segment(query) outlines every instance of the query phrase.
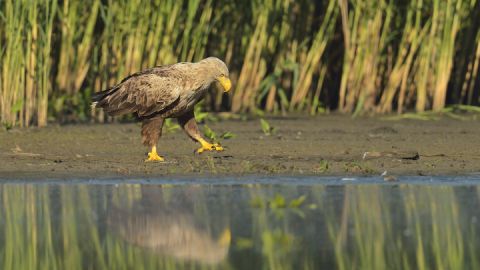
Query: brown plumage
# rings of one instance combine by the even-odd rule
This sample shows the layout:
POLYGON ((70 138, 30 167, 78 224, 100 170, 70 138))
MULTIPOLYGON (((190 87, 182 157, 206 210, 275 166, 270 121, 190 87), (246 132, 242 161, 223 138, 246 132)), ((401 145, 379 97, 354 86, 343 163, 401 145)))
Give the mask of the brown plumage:
POLYGON ((194 118, 193 108, 205 95, 213 83, 218 83, 224 88, 225 92, 229 91, 231 86, 228 69, 224 62, 214 57, 210 57, 195 63, 180 63, 152 68, 130 75, 113 87, 104 91, 94 94, 92 106, 104 109, 107 114, 115 116, 133 112, 142 122, 142 136, 144 145, 152 147, 148 160, 164 160, 156 152, 156 145, 161 135, 161 130, 165 118, 178 118, 180 124, 191 138, 201 143, 202 147, 196 151, 200 153, 209 150, 223 151, 221 145, 208 143, 200 134, 194 118))

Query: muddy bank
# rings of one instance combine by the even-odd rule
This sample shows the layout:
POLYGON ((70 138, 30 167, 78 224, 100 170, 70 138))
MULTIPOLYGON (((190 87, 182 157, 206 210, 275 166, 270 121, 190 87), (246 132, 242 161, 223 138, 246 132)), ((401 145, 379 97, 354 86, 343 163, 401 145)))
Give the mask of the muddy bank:
POLYGON ((405 120, 395 121, 367 118, 353 120, 349 117, 331 115, 312 118, 267 119, 276 130, 275 134, 267 137, 262 131, 259 120, 231 120, 208 123, 209 127, 219 134, 230 130, 236 137, 220 141, 227 151, 217 153, 193 154, 198 145, 188 139, 182 130, 163 134, 159 146, 159 154, 164 156, 166 161, 162 163, 145 163, 146 148, 141 145, 140 128, 138 124, 110 124, 53 126, 41 129, 16 129, 0 132, 0 179, 35 178, 88 178, 137 177, 209 175, 234 175, 255 174, 262 175, 283 174, 336 175, 379 175, 386 171, 392 175, 460 175, 480 172, 480 121, 462 121, 451 119, 443 119, 436 121, 405 120))

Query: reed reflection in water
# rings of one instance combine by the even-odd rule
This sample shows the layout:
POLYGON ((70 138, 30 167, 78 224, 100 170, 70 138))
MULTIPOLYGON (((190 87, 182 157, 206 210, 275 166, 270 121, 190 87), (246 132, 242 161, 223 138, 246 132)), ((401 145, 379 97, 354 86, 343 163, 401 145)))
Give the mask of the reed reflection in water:
POLYGON ((0 269, 320 269, 480 269, 480 227, 479 222, 480 186, 358 185, 335 186, 317 185, 143 185, 131 184, 109 185, 18 185, 0 184, 0 269))

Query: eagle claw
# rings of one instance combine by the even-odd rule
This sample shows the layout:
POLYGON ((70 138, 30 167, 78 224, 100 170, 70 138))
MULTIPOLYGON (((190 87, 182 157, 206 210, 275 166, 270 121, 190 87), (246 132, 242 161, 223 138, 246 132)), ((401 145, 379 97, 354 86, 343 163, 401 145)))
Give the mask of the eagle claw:
POLYGON ((160 156, 155 152, 150 152, 149 154, 148 152, 148 157, 145 161, 145 162, 154 161, 158 161, 163 162, 164 160, 164 158, 160 156))
POLYGON ((206 151, 223 151, 224 149, 220 144, 216 143, 212 144, 205 144, 194 152, 198 153, 196 154, 201 154, 206 151))

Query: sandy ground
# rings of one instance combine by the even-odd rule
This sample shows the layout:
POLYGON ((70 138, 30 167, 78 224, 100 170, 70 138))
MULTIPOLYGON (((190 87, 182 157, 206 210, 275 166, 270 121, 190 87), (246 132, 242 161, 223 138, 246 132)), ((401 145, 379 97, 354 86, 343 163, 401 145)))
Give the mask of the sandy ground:
POLYGON ((146 148, 141 145, 140 127, 137 123, 52 126, 41 129, 15 129, 0 132, 0 179, 41 179, 50 178, 61 179, 84 178, 140 177, 210 175, 343 175, 379 175, 386 171, 391 175, 462 175, 480 173, 480 121, 464 121, 449 119, 434 121, 406 120, 389 121, 372 118, 351 119, 345 116, 328 115, 311 118, 302 117, 296 118, 268 119, 269 123, 277 129, 275 135, 267 136, 262 133, 259 120, 229 120, 207 123, 218 134, 228 131, 233 132, 237 137, 220 141, 227 150, 218 153, 192 154, 198 145, 191 141, 181 130, 171 133, 164 133, 159 144, 159 153, 165 157, 165 163, 145 163, 146 148))

